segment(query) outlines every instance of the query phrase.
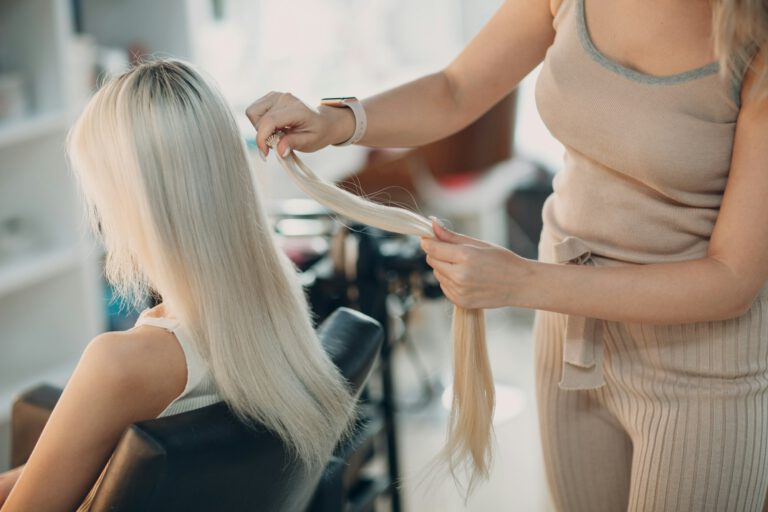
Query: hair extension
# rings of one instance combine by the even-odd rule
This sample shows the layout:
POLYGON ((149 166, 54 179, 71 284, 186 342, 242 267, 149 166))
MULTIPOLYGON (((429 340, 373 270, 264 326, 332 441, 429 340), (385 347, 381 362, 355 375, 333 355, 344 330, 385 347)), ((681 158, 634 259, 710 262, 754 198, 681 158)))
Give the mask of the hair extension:
POLYGON ((346 382, 321 345, 312 325, 310 312, 294 266, 276 244, 255 183, 247 150, 231 110, 217 89, 188 63, 173 59, 144 62, 102 85, 68 133, 67 148, 96 235, 101 237, 107 252, 106 274, 125 298, 141 298, 152 288, 191 334, 195 348, 207 363, 222 398, 243 422, 262 424, 280 436, 294 455, 310 468, 324 467, 338 440, 350 431, 356 405, 346 382))
MULTIPOLYGON (((447 443, 441 454, 446 460, 454 479, 458 484, 457 471, 468 470, 470 477, 466 490, 466 498, 470 495, 478 478, 488 478, 492 456, 492 421, 495 402, 495 393, 490 363, 486 345, 484 315, 482 310, 471 310, 455 307, 452 323, 454 376, 452 405, 448 427, 447 443)), ((296 184, 302 191, 322 204, 346 217, 388 231, 408 235, 435 237, 430 220, 408 210, 374 203, 339 188, 321 179, 292 151, 286 157, 276 155, 281 165, 296 184)), ((283 134, 278 131, 267 139, 267 143, 274 148, 283 134)))

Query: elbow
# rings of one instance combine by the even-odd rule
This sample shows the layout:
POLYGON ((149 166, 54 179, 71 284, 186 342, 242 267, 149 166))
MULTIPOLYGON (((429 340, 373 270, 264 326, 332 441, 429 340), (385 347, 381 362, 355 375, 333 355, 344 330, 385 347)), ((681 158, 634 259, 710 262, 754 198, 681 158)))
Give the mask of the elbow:
POLYGON ((747 294, 742 294, 740 301, 736 301, 735 315, 733 316, 736 317, 741 316, 749 312, 758 296, 758 293, 749 293, 747 294))
POLYGON ((748 291, 741 291, 733 294, 732 299, 720 301, 720 306, 717 316, 712 320, 726 320, 736 318, 746 314, 751 310, 754 303, 759 293, 750 290, 748 291))
POLYGON ((459 82, 450 67, 447 67, 437 73, 443 83, 445 93, 445 97, 449 104, 453 112, 461 112, 461 98, 459 82))
POLYGON ((470 124, 475 117, 471 111, 464 93, 460 77, 449 66, 437 73, 443 84, 444 112, 451 116, 447 120, 447 125, 451 134, 457 132, 470 124))
POLYGON ((739 317, 749 312, 761 292, 762 287, 756 287, 756 280, 754 275, 750 275, 746 272, 740 272, 732 265, 728 264, 725 260, 710 255, 710 260, 717 264, 726 275, 718 286, 724 293, 719 294, 717 320, 725 320, 739 317))
POLYGON ((744 301, 740 301, 742 302, 737 302, 723 312, 714 319, 719 320, 727 320, 740 317, 748 312, 751 307, 751 302, 748 303, 744 301))
POLYGON ((700 307, 698 314, 684 321, 691 322, 699 322, 724 321, 737 318, 747 313, 751 308, 751 302, 736 300, 721 300, 714 304, 709 303, 708 307, 700 307))

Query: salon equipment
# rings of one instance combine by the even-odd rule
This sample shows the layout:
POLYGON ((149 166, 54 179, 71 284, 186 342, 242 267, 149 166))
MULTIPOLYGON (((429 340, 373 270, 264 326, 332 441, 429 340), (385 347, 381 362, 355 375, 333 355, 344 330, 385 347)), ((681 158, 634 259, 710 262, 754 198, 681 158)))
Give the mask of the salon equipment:
MULTIPOLYGON (((359 473, 361 452, 370 449, 370 436, 376 422, 365 422, 366 409, 361 407, 361 426, 350 439, 340 443, 325 472, 309 473, 289 457, 280 439, 265 429, 250 429, 236 419, 223 402, 173 416, 135 423, 127 430, 118 445, 91 507, 90 511, 162 511, 166 512, 225 511, 239 512, 247 510, 333 512, 341 510, 371 510, 370 488, 364 485, 354 488, 344 486, 346 482, 366 483, 359 473), (317 501, 311 503, 317 490, 317 501)), ((377 322, 358 312, 343 308, 333 313, 317 330, 324 347, 357 394, 364 386, 382 345, 382 328, 377 322)), ((12 463, 14 467, 26 461, 61 391, 49 386, 40 386, 21 395, 14 405, 12 416, 12 463)))
POLYGON ((321 219, 336 219, 323 235, 328 240, 326 253, 323 257, 293 255, 295 264, 316 257, 315 263, 303 269, 301 274, 313 312, 320 322, 331 311, 340 306, 348 306, 361 311, 379 321, 386 334, 374 382, 376 389, 364 389, 362 400, 370 407, 371 417, 379 422, 384 443, 372 446, 361 466, 370 461, 379 453, 386 459, 386 475, 367 481, 372 493, 389 493, 391 509, 396 512, 401 510, 398 482, 400 477, 395 415, 399 409, 422 407, 441 393, 441 385, 431 381, 419 357, 416 345, 407 338, 408 311, 421 298, 439 298, 443 294, 426 261, 417 238, 397 235, 340 218, 314 201, 307 199, 293 199, 272 204, 269 210, 280 239, 301 238, 311 239, 322 234, 314 230, 321 219), (392 353, 400 345, 404 346, 422 385, 422 395, 408 404, 396 404, 392 370, 392 353), (291 226, 290 230, 281 229, 280 226, 291 226))
MULTIPOLYGON (((354 286, 356 300, 353 306, 378 320, 384 328, 385 343, 382 348, 379 369, 381 376, 381 388, 380 405, 386 429, 388 470, 391 484, 392 510, 398 512, 402 509, 399 492, 400 468, 398 450, 395 397, 396 393, 393 376, 393 352, 405 333, 397 328, 405 317, 396 315, 400 312, 391 306, 407 297, 420 294, 429 297, 441 296, 441 292, 419 246, 417 239, 394 235, 374 228, 358 225, 351 227, 358 242, 356 272, 354 286)), ((422 380, 426 396, 433 394, 431 382, 422 380)))

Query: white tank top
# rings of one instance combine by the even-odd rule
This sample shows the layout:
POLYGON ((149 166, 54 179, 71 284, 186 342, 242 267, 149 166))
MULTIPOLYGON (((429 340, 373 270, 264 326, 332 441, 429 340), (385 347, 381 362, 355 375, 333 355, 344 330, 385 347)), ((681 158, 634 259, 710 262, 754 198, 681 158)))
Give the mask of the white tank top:
POLYGON ((149 325, 165 329, 174 334, 184 354, 187 368, 187 383, 182 393, 171 402, 157 417, 169 416, 204 407, 221 401, 216 385, 206 363, 200 356, 191 342, 187 332, 178 320, 165 317, 155 317, 144 315, 148 310, 143 310, 134 326, 149 325))
MULTIPOLYGON (((157 416, 158 418, 178 414, 207 406, 221 401, 214 381, 206 363, 194 348, 186 331, 178 320, 165 317, 157 317, 145 316, 149 309, 142 311, 134 326, 147 325, 162 328, 174 334, 184 354, 187 368, 187 380, 184 390, 157 416)), ((106 472, 106 468, 111 462, 111 457, 86 497, 78 508, 76 512, 87 512, 91 507, 92 502, 106 472)))

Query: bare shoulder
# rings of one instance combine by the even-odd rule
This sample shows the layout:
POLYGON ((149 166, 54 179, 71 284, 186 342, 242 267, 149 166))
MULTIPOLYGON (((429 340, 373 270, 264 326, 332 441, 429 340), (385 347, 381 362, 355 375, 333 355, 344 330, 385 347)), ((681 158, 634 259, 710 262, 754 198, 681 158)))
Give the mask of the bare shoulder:
POLYGON ((106 332, 93 338, 85 350, 78 370, 98 375, 105 380, 104 384, 112 386, 118 391, 128 391, 132 394, 137 394, 150 402, 157 402, 156 407, 161 406, 160 411, 184 390, 187 377, 186 361, 181 347, 173 334, 161 328, 150 326, 140 326, 127 331, 106 332))
POLYGON ((90 342, 45 426, 21 476, 10 494, 6 507, 10 510, 31 510, 62 511, 75 510, 97 478, 127 427, 134 422, 155 418, 183 390, 186 379, 186 366, 183 353, 173 334, 156 327, 140 326, 125 332, 109 332, 97 336, 90 342))

